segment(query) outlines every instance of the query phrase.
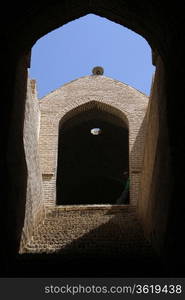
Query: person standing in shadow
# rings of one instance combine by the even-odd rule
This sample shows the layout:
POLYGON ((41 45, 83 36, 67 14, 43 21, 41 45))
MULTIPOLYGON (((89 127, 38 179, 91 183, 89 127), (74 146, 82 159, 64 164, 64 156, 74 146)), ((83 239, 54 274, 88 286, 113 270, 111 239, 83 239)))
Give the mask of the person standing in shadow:
POLYGON ((127 204, 129 201, 129 195, 130 181, 128 173, 128 171, 126 171, 123 173, 124 187, 124 188, 119 198, 117 199, 116 204, 127 204))

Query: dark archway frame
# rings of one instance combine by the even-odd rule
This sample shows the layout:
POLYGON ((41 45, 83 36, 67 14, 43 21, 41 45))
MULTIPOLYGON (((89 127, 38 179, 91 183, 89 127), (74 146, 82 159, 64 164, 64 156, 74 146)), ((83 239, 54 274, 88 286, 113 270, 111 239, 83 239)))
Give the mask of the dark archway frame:
MULTIPOLYGON (((78 2, 74 2, 66 5, 64 4, 58 3, 48 6, 43 10, 42 9, 35 15, 34 19, 29 19, 26 26, 22 26, 20 31, 20 28, 14 27, 20 32, 16 34, 16 44, 18 45, 17 49, 21 57, 17 71, 16 90, 19 90, 19 86, 23 86, 24 93, 15 95, 15 106, 18 100, 20 105, 20 97, 23 105, 21 115, 23 121, 24 119, 24 106, 26 90, 26 78, 22 81, 23 75, 26 76, 26 67, 28 67, 30 62, 30 49, 39 38, 51 31, 73 20, 89 13, 93 13, 106 18, 129 28, 140 34, 148 41, 152 48, 156 50, 162 55, 163 46, 161 43, 161 48, 159 49, 160 45, 161 35, 157 36, 158 32, 152 26, 149 30, 147 26, 147 21, 142 19, 142 12, 140 16, 128 7, 124 6, 123 8, 122 15, 120 15, 120 9, 114 5, 113 9, 111 2, 107 4, 111 6, 109 10, 106 3, 105 8, 97 2, 90 2, 83 2, 82 6, 78 6, 78 2), (21 82, 19 82, 19 78, 21 78, 21 82), (22 52, 21 49, 25 49, 22 52)), ((20 145, 22 142, 22 136, 23 128, 18 129, 18 132, 14 133, 16 129, 15 123, 12 123, 12 136, 17 136, 20 132, 20 145)), ((20 226, 18 230, 20 235, 22 229, 24 217, 19 219, 20 226)), ((24 174, 26 171, 25 159, 22 165, 24 174)), ((21 191, 24 193, 24 201, 26 201, 25 188, 21 191)), ((14 38, 15 36, 12 36, 11 43, 15 42, 14 38)), ((25 204, 21 205, 21 210, 24 210, 25 204)), ((20 156, 21 151, 19 151, 18 156, 20 156)), ((22 146, 23 153, 24 152, 23 145, 22 146)))
MULTIPOLYGON (((89 110, 77 114, 65 122, 60 122, 59 131, 57 170, 57 177, 56 186, 57 194, 56 201, 58 205, 99 204, 117 204, 116 202, 124 188, 124 172, 129 170, 129 141, 128 126, 123 120, 112 114, 102 110, 96 109, 96 105, 89 110), (101 133, 97 136, 93 136, 90 131, 98 125, 101 127, 101 133)), ((127 198, 125 204, 129 204, 129 194, 127 198)))
MULTIPOLYGON (((2 185, 3 200, 1 204, 2 217, 6 212, 6 219, 4 224, 9 237, 6 246, 5 252, 11 254, 13 258, 18 251, 24 218, 24 211, 26 200, 26 164, 23 143, 23 132, 25 99, 26 91, 27 69, 29 65, 30 50, 33 45, 38 39, 52 30, 88 13, 93 13, 109 19, 129 28, 143 36, 149 43, 155 52, 159 53, 165 66, 166 78, 165 88, 167 100, 167 110, 162 113, 167 117, 169 131, 170 145, 169 152, 172 157, 173 179, 171 183, 172 187, 176 186, 173 191, 174 200, 170 202, 171 217, 168 224, 175 236, 178 237, 178 231, 182 226, 182 213, 184 210, 184 201, 179 197, 178 206, 175 200, 179 191, 178 187, 184 184, 183 178, 185 162, 183 154, 183 139, 182 135, 176 135, 182 127, 182 123, 184 119, 184 110, 177 105, 176 99, 178 99, 180 105, 183 100, 184 74, 184 48, 182 42, 184 38, 183 9, 178 5, 162 4, 155 1, 130 1, 130 0, 115 2, 111 0, 102 2, 98 1, 84 0, 74 1, 52 1, 52 3, 43 5, 41 1, 34 4, 17 4, 12 16, 6 24, 6 33, 3 25, 2 45, 1 49, 2 53, 1 57, 5 58, 2 62, 2 73, 5 79, 2 88, 2 99, 8 99, 2 102, 1 119, 1 128, 3 128, 2 144, 5 146, 1 148, 3 158, 2 171, 3 176, 2 185), (178 219, 178 226, 176 230, 174 226, 178 219), (178 89, 180 85, 182 89, 178 89)), ((177 243, 176 239, 169 236, 166 239, 169 246, 173 249, 177 243)), ((4 10, 9 15, 10 11, 8 5, 5 4, 4 10)))

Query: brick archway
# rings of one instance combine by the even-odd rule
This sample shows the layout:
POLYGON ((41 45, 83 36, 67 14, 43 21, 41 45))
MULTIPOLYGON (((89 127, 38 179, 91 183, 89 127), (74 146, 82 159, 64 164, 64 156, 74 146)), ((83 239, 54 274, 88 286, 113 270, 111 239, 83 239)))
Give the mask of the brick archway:
POLYGON ((134 89, 120 82, 104 76, 97 77, 89 76, 85 76, 69 83, 44 97, 41 101, 41 117, 40 140, 40 148, 41 168, 43 179, 43 185, 45 205, 56 205, 56 187, 58 159, 58 146, 60 142, 58 139, 60 128, 73 127, 79 123, 80 118, 74 118, 79 114, 84 122, 88 121, 90 112, 94 110, 102 114, 103 120, 118 127, 128 127, 129 135, 128 141, 129 145, 129 171, 131 183, 130 194, 130 205, 136 205, 139 197, 139 188, 142 163, 144 152, 144 143, 145 127, 144 118, 148 103, 148 97, 134 89), (102 93, 103 86, 104 92, 102 93))
MULTIPOLYGON (((122 113, 122 119, 113 114, 114 109, 110 107, 94 101, 92 103, 88 103, 77 108, 69 112, 61 119, 59 127, 58 151, 56 188, 57 188, 57 205, 78 204, 116 204, 116 200, 118 199, 124 188, 124 172, 129 170, 129 153, 128 124, 123 120, 127 118, 122 113), (92 135, 91 130, 98 126, 100 129, 100 135, 92 135), (70 114, 74 116, 69 118, 70 114)), ((129 199, 125 202, 128 203, 129 199)))

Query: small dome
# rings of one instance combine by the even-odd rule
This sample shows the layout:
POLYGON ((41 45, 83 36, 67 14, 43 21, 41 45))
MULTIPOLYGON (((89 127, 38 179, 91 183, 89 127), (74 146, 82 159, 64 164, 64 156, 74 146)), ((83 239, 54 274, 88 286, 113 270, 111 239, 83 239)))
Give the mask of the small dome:
POLYGON ((93 75, 103 75, 104 71, 104 70, 101 66, 98 66, 94 67, 92 71, 93 75))

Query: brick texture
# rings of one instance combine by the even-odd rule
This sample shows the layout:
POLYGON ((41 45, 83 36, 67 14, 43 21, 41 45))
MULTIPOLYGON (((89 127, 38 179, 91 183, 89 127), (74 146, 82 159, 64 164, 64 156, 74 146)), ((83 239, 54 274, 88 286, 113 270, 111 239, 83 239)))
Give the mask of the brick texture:
POLYGON ((152 260, 155 254, 154 253, 150 243, 145 239, 141 225, 138 220, 135 207, 126 206, 117 206, 113 207, 108 205, 106 206, 77 206, 52 208, 48 209, 45 220, 38 228, 29 243, 25 246, 24 253, 59 253, 63 255, 104 255, 112 257, 110 258, 125 256, 128 258, 134 258, 139 257, 152 260))
POLYGON ((38 143, 39 138, 40 120, 40 113, 37 96, 36 94, 35 81, 28 79, 27 93, 26 102, 25 114, 24 127, 24 145, 26 160, 28 177, 27 178, 27 182, 26 207, 24 225, 22 233, 22 239, 20 249, 20 252, 24 245, 31 237, 37 224, 41 222, 44 215, 44 204, 41 172, 40 165, 38 143))
POLYGON ((169 147, 165 146, 169 144, 169 133, 167 125, 166 110, 166 92, 165 88, 166 80, 166 73, 164 69, 164 65, 160 57, 156 58, 156 70, 154 80, 152 87, 146 116, 147 128, 142 171, 140 192, 138 204, 138 211, 144 227, 145 233, 150 238, 157 249, 162 249, 164 239, 167 229, 169 206, 169 199, 171 194, 172 184, 172 180, 170 179, 171 169, 171 157, 169 147))
POLYGON ((139 189, 141 169, 143 161, 144 146, 145 132, 146 128, 145 115, 148 103, 148 97, 135 89, 123 83, 104 76, 91 76, 83 77, 66 84, 60 88, 52 92, 40 100, 41 119, 41 123, 39 141, 39 148, 43 181, 44 203, 48 206, 55 206, 56 202, 56 183, 57 169, 58 147, 59 124, 61 126, 72 117, 76 116, 82 112, 87 112, 94 108, 103 111, 107 111, 111 115, 116 116, 118 120, 125 122, 129 130, 129 172, 131 181, 130 198, 130 203, 136 206, 139 197, 138 193, 139 189))

